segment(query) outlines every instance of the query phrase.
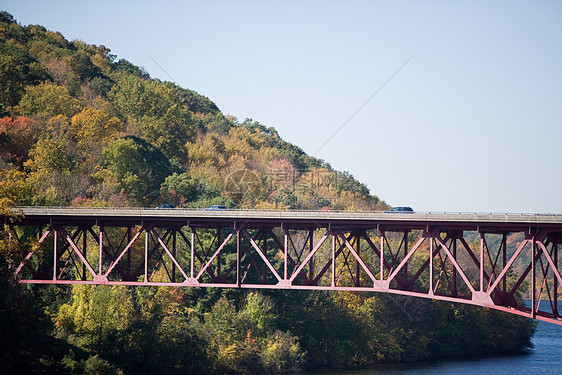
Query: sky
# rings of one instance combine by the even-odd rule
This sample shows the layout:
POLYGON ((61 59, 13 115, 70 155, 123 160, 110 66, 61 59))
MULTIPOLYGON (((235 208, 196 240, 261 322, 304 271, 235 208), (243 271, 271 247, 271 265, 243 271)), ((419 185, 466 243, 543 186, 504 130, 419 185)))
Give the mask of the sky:
POLYGON ((0 9, 10 12, 21 25, 39 24, 68 38, 108 47, 117 56, 144 68, 152 77, 173 82, 210 98, 224 113, 242 120, 249 118, 278 131, 281 137, 340 170, 344 170, 369 187, 371 193, 393 206, 411 206, 418 212, 562 213, 562 0, 450 1, 443 0, 349 1, 89 1, 0 0, 0 9))

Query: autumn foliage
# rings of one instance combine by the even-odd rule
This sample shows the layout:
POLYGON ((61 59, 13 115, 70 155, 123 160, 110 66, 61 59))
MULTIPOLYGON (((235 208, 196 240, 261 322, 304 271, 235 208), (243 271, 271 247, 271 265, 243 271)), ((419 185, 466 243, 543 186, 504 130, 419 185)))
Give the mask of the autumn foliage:
MULTIPOLYGON (((17 205, 72 206, 137 206, 154 207, 162 203, 173 203, 179 207, 199 208, 218 203, 233 208, 340 210, 386 210, 388 206, 349 173, 334 170, 329 164, 306 154, 301 148, 283 140, 278 131, 250 119, 242 121, 223 113, 209 98, 175 84, 151 78, 147 72, 124 59, 117 60, 108 47, 67 40, 64 36, 38 25, 21 26, 7 12, 0 12, 0 215, 10 216, 17 205)), ((446 304, 345 293, 297 292, 244 292, 231 290, 73 286, 69 287, 35 287, 25 291, 11 281, 10 270, 17 257, 33 249, 34 244, 11 236, 7 227, 0 231, 1 260, 0 317, 0 373, 36 373, 90 374, 279 373, 327 365, 362 364, 520 350, 528 345, 533 325, 513 317, 446 304), (500 335, 513 337, 511 348, 502 348, 497 341, 500 335), (442 339, 451 326, 459 336, 442 339), (490 329, 496 325, 503 327, 501 332, 490 329)))

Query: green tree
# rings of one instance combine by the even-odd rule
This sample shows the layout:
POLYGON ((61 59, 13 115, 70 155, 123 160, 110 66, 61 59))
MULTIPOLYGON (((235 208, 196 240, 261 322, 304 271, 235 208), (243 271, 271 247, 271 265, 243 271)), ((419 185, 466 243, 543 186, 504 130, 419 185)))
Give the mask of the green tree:
POLYGON ((143 203, 148 203, 153 199, 158 196, 161 186, 165 179, 171 172, 171 164, 161 150, 142 139, 134 136, 127 136, 127 137, 113 141, 103 150, 103 154, 106 160, 107 168, 127 194, 143 203))
POLYGON ((26 183, 32 194, 27 199, 28 204, 47 205, 70 205, 73 200, 78 197, 85 197, 93 182, 91 177, 76 170, 77 160, 77 154, 74 145, 68 141, 65 137, 54 139, 40 139, 30 153, 31 158, 24 165, 29 174, 26 183))
POLYGON ((210 312, 205 315, 205 328, 210 331, 212 338, 212 349, 216 356, 214 363, 215 370, 219 373, 259 373, 263 372, 263 366, 259 356, 259 346, 251 332, 246 329, 242 315, 236 309, 234 305, 225 298, 221 298, 212 308, 210 312))
POLYGON ((178 205, 186 203, 192 203, 200 199, 211 198, 220 196, 220 191, 212 186, 209 182, 201 180, 186 173, 174 173, 167 177, 161 187, 161 192, 163 196, 169 198, 170 201, 178 205))
POLYGON ((111 89, 113 85, 113 82, 109 79, 101 77, 95 77, 88 82, 88 86, 95 92, 99 95, 106 97, 108 93, 111 89))
POLYGON ((49 320, 44 314, 35 295, 16 283, 13 277, 13 272, 8 261, 0 253, 0 322, 0 372, 4 375, 30 374, 37 373, 55 373, 62 374, 66 373, 61 361, 71 347, 63 340, 56 338, 51 335, 52 326, 49 320))
POLYGON ((24 254, 28 254, 35 244, 30 241, 20 241, 17 237, 12 235, 10 227, 7 225, 10 221, 14 221, 20 216, 17 207, 24 195, 25 181, 25 174, 19 171, 10 169, 0 169, 0 216, 4 217, 6 221, 0 227, 0 258, 13 264, 19 264, 24 258, 24 254))
POLYGON ((146 79, 150 79, 150 76, 144 69, 137 66, 125 59, 120 59, 116 64, 115 62, 115 67, 118 72, 122 72, 139 78, 146 79))
POLYGON ((17 111, 23 115, 38 117, 49 116, 64 115, 70 118, 82 109, 82 103, 77 99, 72 97, 69 93, 68 88, 49 83, 43 83, 37 86, 29 86, 25 88, 25 93, 21 99, 17 107, 17 111))
POLYGON ((94 355, 89 357, 84 364, 84 375, 99 375, 101 374, 106 375, 119 375, 124 373, 105 360, 101 359, 98 355, 94 355))
MULTIPOLYGON (((84 50, 80 50, 70 56, 68 64, 76 75, 83 81, 87 81, 96 77, 102 77, 103 75, 99 67, 95 66, 88 55, 84 50)), ((79 44, 84 42, 76 42, 73 44, 79 44)))
POLYGON ((18 104, 25 90, 25 86, 38 84, 49 77, 44 68, 25 50, 0 40, 0 115, 6 115, 12 108, 18 104))
POLYGON ((116 335, 126 330, 132 318, 133 308, 131 294, 124 286, 108 286, 74 285, 72 299, 70 303, 61 306, 55 319, 56 327, 70 336, 71 340, 81 347, 98 354, 105 354, 115 349, 112 344, 116 335))
POLYGON ((198 328, 198 324, 190 314, 190 310, 185 305, 182 300, 184 292, 183 288, 136 288, 136 294, 135 305, 138 309, 138 313, 133 320, 127 333, 122 339, 120 349, 114 352, 111 358, 129 373, 162 374, 191 374, 208 372, 209 366, 208 354, 206 352, 207 340, 198 328))
POLYGON ((65 138, 60 138, 58 139, 43 139, 38 141, 30 152, 31 159, 26 162, 25 165, 31 172, 41 174, 47 172, 64 172, 69 173, 74 165, 74 161, 70 152, 68 142, 65 138))
POLYGON ((302 350, 298 341, 297 337, 288 332, 278 331, 268 337, 265 345, 262 351, 262 359, 266 368, 269 373, 287 373, 300 371, 305 359, 305 354, 302 350))
POLYGON ((108 96, 126 118, 131 126, 139 130, 144 138, 161 149, 169 158, 174 157, 185 160, 187 154, 185 143, 193 137, 200 123, 191 113, 185 99, 181 97, 181 92, 175 85, 154 80, 146 80, 130 75, 121 74, 108 96))
POLYGON ((274 311, 274 302, 268 297, 256 292, 251 292, 246 296, 244 309, 241 314, 243 319, 248 325, 247 329, 251 330, 252 337, 266 337, 272 332, 275 326, 275 321, 277 317, 274 311))

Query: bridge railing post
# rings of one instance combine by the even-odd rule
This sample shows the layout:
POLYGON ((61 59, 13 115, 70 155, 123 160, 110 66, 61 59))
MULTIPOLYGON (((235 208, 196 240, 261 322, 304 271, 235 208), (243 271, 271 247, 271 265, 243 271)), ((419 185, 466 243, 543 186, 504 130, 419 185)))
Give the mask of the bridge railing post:
POLYGON ((57 277, 57 256, 58 236, 58 230, 56 227, 53 232, 54 237, 53 256, 53 281, 56 281, 57 277))
POLYGON ((148 260, 149 254, 148 256, 149 248, 149 228, 145 228, 145 239, 144 258, 144 283, 148 283, 148 260))
POLYGON ((103 251, 104 231, 104 227, 100 225, 99 230, 99 251, 98 270, 98 275, 102 276, 103 272, 103 251))
POLYGON ((531 240, 531 317, 534 319, 536 316, 537 309, 536 306, 537 301, 536 300, 536 279, 537 275, 536 273, 535 266, 537 263, 535 257, 537 245, 536 238, 534 234, 531 240))
POLYGON ((241 286, 241 261, 240 257, 241 257, 240 247, 241 243, 240 232, 238 229, 236 232, 236 249, 237 253, 236 264, 236 286, 239 287, 241 286))
MULTIPOLYGON (((82 254, 85 259, 87 259, 87 230, 83 227, 81 228, 82 234, 82 254)), ((82 272, 81 277, 82 281, 86 281, 86 274, 87 268, 85 264, 85 262, 82 266, 82 272)))
POLYGON ((553 314, 555 318, 558 317, 558 288, 559 284, 558 281, 558 277, 560 273, 558 265, 558 254, 559 248, 558 250, 559 245, 556 240, 552 242, 553 250, 553 257, 554 257, 553 261, 555 266, 553 272, 554 270, 555 276, 554 274, 553 294, 554 298, 553 305, 553 314))
POLYGON ((480 235, 480 253, 479 262, 480 288, 480 292, 484 292, 484 250, 485 238, 485 234, 481 232, 480 235))
POLYGON ((381 285, 384 280, 384 249, 385 235, 385 231, 381 229, 380 234, 380 262, 379 267, 380 273, 380 277, 381 285))
POLYGON ((432 297, 434 296, 433 281, 433 270, 434 244, 434 240, 433 236, 429 233, 430 252, 429 250, 429 296, 432 297))
MULTIPOLYGON (((453 297, 458 295, 457 290, 457 271, 456 267, 453 267, 452 272, 452 293, 453 297)), ((456 262, 457 260, 457 238, 453 236, 452 241, 453 246, 452 247, 452 252, 453 258, 456 262)))
POLYGON ((288 232, 287 228, 284 228, 284 281, 287 281, 288 271, 288 232))
POLYGON ((332 280, 331 284, 333 289, 336 285, 336 237, 332 231, 330 229, 330 235, 332 238, 332 280))
POLYGON ((195 250, 194 245, 195 247, 195 237, 194 228, 190 228, 191 244, 190 248, 191 252, 190 257, 190 277, 193 281, 194 277, 194 264, 195 250))

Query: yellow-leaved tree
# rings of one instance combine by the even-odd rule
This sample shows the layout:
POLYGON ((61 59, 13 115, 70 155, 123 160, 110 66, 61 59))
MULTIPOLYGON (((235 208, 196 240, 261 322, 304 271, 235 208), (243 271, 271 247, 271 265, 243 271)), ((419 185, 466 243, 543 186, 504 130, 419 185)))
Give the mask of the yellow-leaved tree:
POLYGON ((0 216, 7 219, 0 228, 0 252, 3 258, 12 264, 19 264, 23 259, 23 254, 27 254, 34 245, 31 241, 25 241, 19 238, 8 223, 15 221, 21 215, 16 208, 24 194, 25 180, 25 173, 11 169, 0 169, 0 216))
POLYGON ((15 214, 14 209, 18 204, 23 195, 25 183, 25 173, 11 169, 0 169, 0 215, 3 216, 13 217, 15 214))
POLYGON ((68 336, 69 340, 79 346, 95 353, 102 354, 106 353, 110 346, 109 340, 118 333, 126 330, 132 319, 133 311, 132 298, 128 288, 121 286, 74 285, 72 289, 73 294, 70 302, 61 306, 58 313, 54 318, 56 327, 64 334, 68 336))
POLYGON ((71 136, 75 138, 79 147, 85 148, 92 144, 100 145, 105 144, 118 137, 123 130, 123 124, 118 118, 109 116, 105 111, 98 109, 88 107, 72 117, 69 132, 71 136))

